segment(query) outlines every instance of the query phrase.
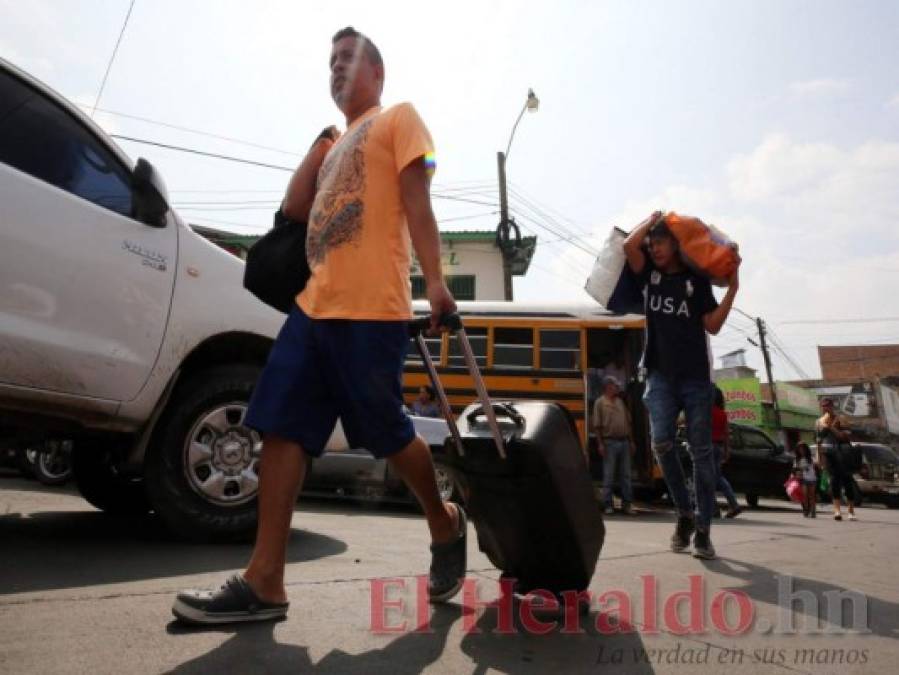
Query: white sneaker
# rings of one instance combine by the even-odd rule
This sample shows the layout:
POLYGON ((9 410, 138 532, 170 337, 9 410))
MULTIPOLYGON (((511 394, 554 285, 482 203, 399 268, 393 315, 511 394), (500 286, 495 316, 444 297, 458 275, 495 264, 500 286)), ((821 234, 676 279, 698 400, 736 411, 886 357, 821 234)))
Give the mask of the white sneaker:
POLYGON ((850 513, 849 515, 848 513, 848 520, 851 521, 856 521, 858 520, 855 514, 850 513))

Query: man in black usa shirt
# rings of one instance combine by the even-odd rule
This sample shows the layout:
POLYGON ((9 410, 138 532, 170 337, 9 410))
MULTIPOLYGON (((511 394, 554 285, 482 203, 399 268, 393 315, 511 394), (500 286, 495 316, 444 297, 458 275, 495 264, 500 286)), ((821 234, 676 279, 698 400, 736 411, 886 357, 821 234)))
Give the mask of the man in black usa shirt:
POLYGON ((640 279, 646 299, 646 342, 642 361, 647 374, 644 399, 649 415, 653 449, 678 513, 677 527, 671 541, 672 551, 681 552, 688 548, 693 533, 693 556, 708 559, 716 557, 710 537, 711 519, 715 504, 715 486, 716 476, 711 438, 711 415, 714 389, 711 378, 711 353, 708 334, 718 334, 731 309, 739 284, 737 271, 728 281, 728 289, 720 304, 714 298, 709 280, 686 268, 679 253, 677 241, 665 224, 661 212, 656 212, 640 224, 628 237, 624 245, 629 267, 640 279), (677 418, 682 410, 685 414, 688 446, 693 462, 696 510, 694 514, 680 461, 674 446, 677 418), (643 251, 648 236, 649 256, 643 251))

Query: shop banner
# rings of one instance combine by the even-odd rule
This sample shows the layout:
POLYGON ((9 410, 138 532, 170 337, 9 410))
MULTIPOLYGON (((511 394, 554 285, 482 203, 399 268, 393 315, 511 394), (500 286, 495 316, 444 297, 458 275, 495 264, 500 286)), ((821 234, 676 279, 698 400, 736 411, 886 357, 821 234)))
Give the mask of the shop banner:
POLYGON ((848 417, 863 418, 876 417, 876 405, 871 384, 866 382, 850 385, 818 387, 815 390, 819 399, 827 397, 832 399, 837 413, 848 417))
POLYGON ((781 411, 785 411, 794 412, 802 414, 819 415, 819 406, 818 397, 816 391, 781 382, 776 382, 776 388, 778 403, 781 411))
POLYGON ((761 395, 759 380, 755 378, 742 378, 738 379, 722 380, 716 383, 724 394, 728 418, 731 423, 757 426, 763 424, 761 395))
POLYGON ((893 388, 881 385, 881 397, 883 401, 883 408, 885 421, 889 432, 895 434, 899 434, 899 393, 893 388))

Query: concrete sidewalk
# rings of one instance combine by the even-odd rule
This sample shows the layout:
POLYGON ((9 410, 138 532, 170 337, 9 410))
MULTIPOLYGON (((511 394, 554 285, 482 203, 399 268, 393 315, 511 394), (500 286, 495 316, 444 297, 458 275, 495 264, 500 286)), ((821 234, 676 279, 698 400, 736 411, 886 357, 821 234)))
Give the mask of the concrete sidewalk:
MULTIPOLYGON (((661 673, 893 673, 899 648, 899 589, 893 569, 899 550, 899 512, 876 508, 860 509, 860 522, 834 522, 823 509, 816 520, 808 520, 786 502, 768 502, 733 521, 716 521, 712 537, 721 559, 707 563, 667 551, 674 518, 663 511, 607 518, 607 541, 590 590, 598 597, 574 635, 558 627, 536 636, 517 618, 509 635, 490 632, 503 623, 498 608, 462 608, 463 594, 453 604, 421 612, 415 596, 416 576, 426 571, 429 560, 423 518, 408 510, 365 507, 347 503, 307 502, 297 508, 288 566, 289 619, 278 623, 209 630, 183 628, 171 619, 172 594, 184 587, 219 585, 228 571, 239 569, 249 555, 247 546, 200 546, 172 542, 153 521, 112 520, 95 511, 70 490, 51 489, 9 476, 0 478, 0 673, 415 673, 554 672, 661 673), (831 634, 810 634, 809 613, 838 609, 840 591, 857 592, 845 600, 837 622, 866 632, 839 629, 831 634), (388 605, 383 614, 385 628, 406 622, 406 632, 375 634, 378 580, 389 580, 384 598, 405 601, 402 611, 388 605), (692 586, 702 593, 690 628, 689 600, 683 598, 679 620, 664 608, 692 586), (788 593, 805 601, 786 614, 779 604, 788 593), (753 621, 741 635, 725 634, 740 623, 740 610, 753 621), (729 595, 721 612, 715 596, 729 589, 745 595, 729 595), (424 616, 431 632, 412 632, 424 616)), ((469 555, 470 582, 482 601, 497 597, 497 573, 478 550, 472 529, 469 555)))

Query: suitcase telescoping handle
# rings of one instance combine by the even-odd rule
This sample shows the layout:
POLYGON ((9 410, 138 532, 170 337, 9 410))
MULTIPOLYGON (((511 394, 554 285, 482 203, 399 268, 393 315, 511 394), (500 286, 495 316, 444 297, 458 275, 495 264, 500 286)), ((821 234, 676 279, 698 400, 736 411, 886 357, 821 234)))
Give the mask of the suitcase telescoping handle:
MULTIPOLYGON (((456 338, 462 350, 466 365, 473 380, 483 413, 486 418, 499 454, 501 458, 506 459, 505 446, 492 403, 483 380, 460 316, 456 314, 449 314, 440 317, 439 326, 448 328, 456 338)), ((459 454, 464 455, 462 440, 450 405, 427 346, 423 334, 431 328, 431 317, 424 317, 409 322, 410 333, 415 339, 417 348, 437 394, 441 409, 459 454)))
MULTIPOLYGON (((525 420, 511 405, 503 403, 498 403, 494 402, 492 406, 494 414, 499 418, 505 418, 511 420, 518 428, 523 429, 525 425, 525 420)), ((467 415, 467 420, 470 426, 475 424, 478 417, 486 416, 486 411, 482 409, 475 409, 467 415)))

